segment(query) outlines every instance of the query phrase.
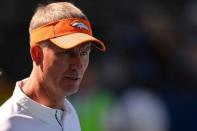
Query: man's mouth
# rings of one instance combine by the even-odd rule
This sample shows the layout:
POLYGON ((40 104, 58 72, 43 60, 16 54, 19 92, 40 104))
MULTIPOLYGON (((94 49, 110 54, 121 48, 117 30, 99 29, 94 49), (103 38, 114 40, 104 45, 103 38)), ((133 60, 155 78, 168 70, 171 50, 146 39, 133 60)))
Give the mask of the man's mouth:
POLYGON ((64 78, 71 80, 76 81, 80 79, 80 77, 76 76, 64 76, 64 78))

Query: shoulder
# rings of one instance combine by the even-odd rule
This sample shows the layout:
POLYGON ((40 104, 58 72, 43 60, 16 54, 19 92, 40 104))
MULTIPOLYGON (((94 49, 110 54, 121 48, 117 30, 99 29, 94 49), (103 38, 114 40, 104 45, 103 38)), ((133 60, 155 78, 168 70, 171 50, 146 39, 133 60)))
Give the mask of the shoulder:
POLYGON ((20 106, 16 103, 12 102, 12 99, 10 99, 6 101, 0 108, 0 131, 20 131, 18 130, 23 131, 20 128, 22 127, 23 129, 26 125, 25 124, 29 123, 32 119, 30 115, 28 115, 29 113, 27 112, 20 106))
POLYGON ((11 115, 16 113, 20 111, 21 110, 22 110, 20 106, 13 102, 12 98, 8 99, 2 106, 1 104, 0 110, 0 114, 1 118, 0 116, 0 123, 4 118, 5 120, 8 116, 12 116, 11 115))
MULTIPOLYGON (((19 114, 14 114, 12 115, 7 115, 9 116, 2 118, 4 119, 0 118, 0 131, 23 131, 26 126, 29 122, 27 122, 31 120, 31 117, 25 115, 19 114)), ((27 128, 26 130, 28 130, 27 128)))
POLYGON ((4 104, 0 106, 0 117, 1 115, 0 119, 0 123, 14 112, 15 112, 15 108, 16 109, 14 105, 13 106, 12 102, 11 98, 9 99, 4 103, 2 103, 4 104))

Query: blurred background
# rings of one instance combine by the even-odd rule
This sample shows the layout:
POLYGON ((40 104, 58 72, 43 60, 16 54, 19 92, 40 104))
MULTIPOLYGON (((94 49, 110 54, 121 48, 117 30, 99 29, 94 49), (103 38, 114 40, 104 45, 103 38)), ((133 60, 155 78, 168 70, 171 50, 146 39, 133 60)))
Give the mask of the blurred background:
MULTIPOLYGON (((197 0, 90 0, 72 0, 72 2, 81 9, 88 16, 91 21, 94 35, 104 41, 107 45, 108 50, 105 54, 93 49, 89 67, 79 92, 69 98, 75 106, 80 118, 82 131, 197 131, 197 32, 197 0)), ((29 76, 32 66, 29 51, 29 41, 28 28, 30 20, 35 8, 39 3, 52 2, 56 0, 1 0, 0 5, 0 105, 12 94, 16 81, 17 81, 29 76)))

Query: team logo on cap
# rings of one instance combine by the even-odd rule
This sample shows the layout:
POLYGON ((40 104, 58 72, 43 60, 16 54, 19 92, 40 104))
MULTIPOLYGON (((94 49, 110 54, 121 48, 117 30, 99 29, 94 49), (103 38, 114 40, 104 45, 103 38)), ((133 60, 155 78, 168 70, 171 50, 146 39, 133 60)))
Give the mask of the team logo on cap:
POLYGON ((90 30, 87 28, 89 27, 84 24, 85 23, 79 22, 75 22, 71 24, 73 27, 77 27, 77 28, 81 29, 90 30))

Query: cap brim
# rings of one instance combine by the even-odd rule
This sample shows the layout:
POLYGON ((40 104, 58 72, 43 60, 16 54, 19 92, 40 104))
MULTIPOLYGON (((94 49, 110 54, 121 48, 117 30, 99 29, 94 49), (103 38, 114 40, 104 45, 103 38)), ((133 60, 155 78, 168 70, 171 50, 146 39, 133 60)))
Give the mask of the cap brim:
POLYGON ((90 35, 82 33, 74 33, 72 34, 66 35, 50 39, 53 43, 61 48, 65 49, 69 49, 84 43, 91 42, 93 44, 94 44, 95 47, 102 51, 106 51, 106 47, 105 47, 104 43, 90 35))

